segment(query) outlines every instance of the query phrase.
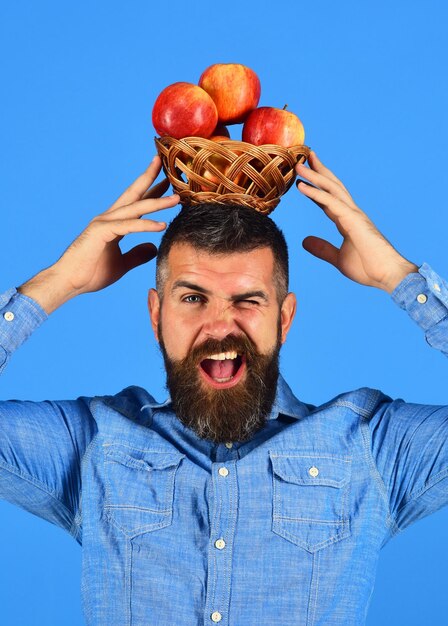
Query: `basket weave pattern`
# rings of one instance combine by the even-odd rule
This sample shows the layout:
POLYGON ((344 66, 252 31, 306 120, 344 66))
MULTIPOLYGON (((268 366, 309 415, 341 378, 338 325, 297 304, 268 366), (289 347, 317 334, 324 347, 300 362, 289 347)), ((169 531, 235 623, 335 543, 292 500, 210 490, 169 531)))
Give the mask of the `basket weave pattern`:
POLYGON ((303 145, 286 148, 275 145, 256 146, 245 142, 230 140, 218 142, 198 137, 188 137, 181 139, 166 136, 155 139, 157 150, 162 162, 164 171, 175 192, 179 194, 181 205, 188 206, 201 203, 238 204, 253 208, 266 215, 270 213, 278 204, 282 195, 292 186, 296 176, 294 167, 298 162, 303 163, 309 157, 310 149, 303 145))

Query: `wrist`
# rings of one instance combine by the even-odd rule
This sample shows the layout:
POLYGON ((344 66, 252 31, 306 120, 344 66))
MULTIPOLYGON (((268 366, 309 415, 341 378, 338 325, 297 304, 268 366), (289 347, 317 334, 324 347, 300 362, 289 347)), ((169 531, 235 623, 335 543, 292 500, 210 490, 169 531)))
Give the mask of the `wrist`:
POLYGON ((77 294, 71 285, 59 274, 56 266, 51 266, 36 275, 18 287, 17 291, 35 300, 45 311, 48 315, 77 294))
POLYGON ((394 272, 382 287, 387 293, 391 294, 404 278, 410 274, 418 272, 419 267, 413 263, 406 260, 399 264, 394 272))

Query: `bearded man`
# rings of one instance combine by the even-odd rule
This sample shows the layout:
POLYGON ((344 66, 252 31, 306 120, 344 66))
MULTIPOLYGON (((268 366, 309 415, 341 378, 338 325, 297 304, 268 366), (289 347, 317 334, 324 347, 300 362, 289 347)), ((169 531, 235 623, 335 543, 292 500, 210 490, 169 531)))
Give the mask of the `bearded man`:
MULTIPOLYGON (((342 394, 319 407, 298 400, 279 373, 279 353, 293 321, 297 301, 288 286, 288 255, 285 239, 272 220, 242 206, 200 206, 181 209, 164 234, 157 257, 157 284, 147 297, 151 323, 164 360, 170 397, 160 404, 142 387, 128 387, 116 395, 48 402, 5 401, 0 404, 0 497, 66 529, 83 547, 83 610, 87 625, 169 626, 180 622, 189 626, 220 623, 232 626, 360 626, 365 623, 380 547, 410 524, 447 504, 448 407, 407 404, 368 387, 342 394)), ((178 204, 179 196, 161 197, 167 185, 151 186, 161 169, 157 158, 109 210, 95 218, 55 264, 0 296, 0 366, 3 370, 15 349, 61 304, 80 294, 101 290, 157 254, 154 244, 141 244, 123 255, 118 244, 127 233, 162 231, 166 224, 141 217, 178 204)), ((297 165, 297 173, 312 184, 299 182, 299 191, 317 204, 334 223, 344 239, 340 249, 317 237, 306 237, 303 247, 358 283, 383 289, 421 326, 430 345, 448 354, 448 285, 425 263, 419 267, 401 256, 356 205, 346 188, 312 151, 308 167, 297 165)))

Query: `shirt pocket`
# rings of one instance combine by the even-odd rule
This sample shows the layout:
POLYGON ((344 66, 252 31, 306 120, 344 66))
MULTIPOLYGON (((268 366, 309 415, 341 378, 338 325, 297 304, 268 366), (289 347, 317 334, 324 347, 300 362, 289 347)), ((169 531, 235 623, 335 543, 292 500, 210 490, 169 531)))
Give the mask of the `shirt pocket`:
POLYGON ((140 450, 117 444, 105 446, 105 515, 117 528, 130 537, 161 529, 172 524, 175 480, 180 461, 186 455, 176 452, 163 452, 151 450, 140 450))
POLYGON ((273 473, 273 509, 272 528, 273 532, 312 553, 350 536, 350 521, 347 508, 351 471, 351 457, 338 456, 323 453, 313 454, 289 453, 269 451, 273 473))

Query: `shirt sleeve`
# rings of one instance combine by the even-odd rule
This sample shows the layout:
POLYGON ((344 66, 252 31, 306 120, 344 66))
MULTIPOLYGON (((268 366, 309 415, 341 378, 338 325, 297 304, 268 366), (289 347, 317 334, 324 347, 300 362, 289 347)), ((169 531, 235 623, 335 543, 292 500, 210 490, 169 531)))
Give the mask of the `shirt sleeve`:
POLYGON ((430 346, 440 351, 448 357, 448 285, 445 280, 436 274, 427 263, 423 263, 417 272, 410 273, 403 279, 391 294, 392 299, 420 326, 425 333, 425 339, 430 346))
POLYGON ((385 489, 385 496, 388 501, 392 535, 396 534, 415 522, 437 511, 448 504, 448 407, 444 406, 407 403, 401 399, 392 400, 383 395, 383 400, 369 420, 370 442, 373 458, 385 489))
POLYGON ((0 373, 2 373, 13 353, 48 317, 47 313, 44 310, 37 302, 27 296, 17 292, 16 288, 12 288, 0 295, 0 373))
MULTIPOLYGON (((18 400, 0 401, 0 498, 20 507, 67 530, 77 541, 81 542, 82 517, 81 512, 81 463, 86 449, 96 433, 96 425, 90 411, 90 398, 81 397, 75 400, 34 402, 18 400)), ((0 374, 4 369, 13 353, 48 316, 38 303, 13 288, 0 295, 0 374)))
MULTIPOLYGON (((414 522, 438 510, 448 504, 448 406, 428 405, 408 403, 401 399, 393 400, 385 395, 369 420, 370 444, 375 463, 385 488, 385 496, 388 500, 392 535, 401 531, 414 522)), ((448 357, 448 286, 444 279, 437 275, 425 262, 418 271, 405 277, 390 296, 423 329, 427 343, 448 357)))

